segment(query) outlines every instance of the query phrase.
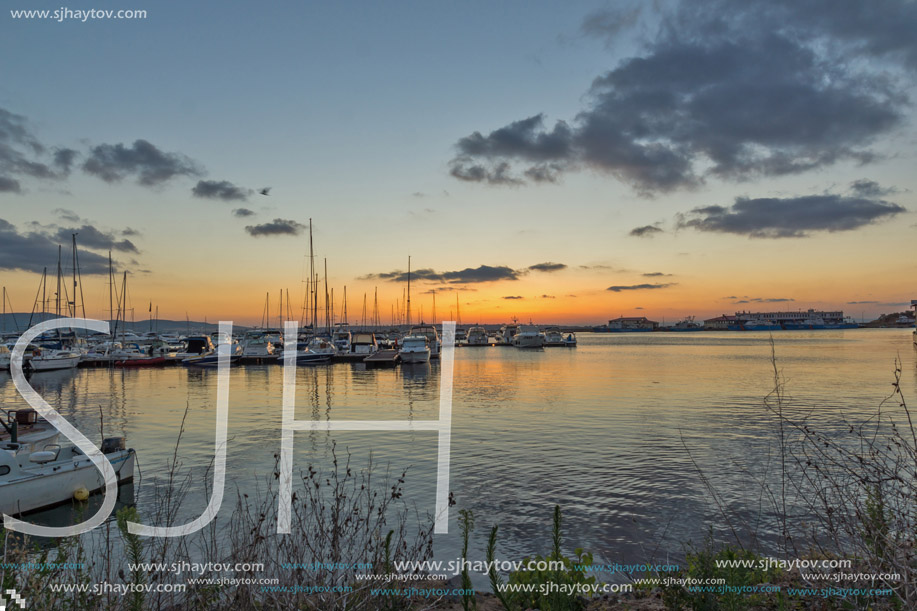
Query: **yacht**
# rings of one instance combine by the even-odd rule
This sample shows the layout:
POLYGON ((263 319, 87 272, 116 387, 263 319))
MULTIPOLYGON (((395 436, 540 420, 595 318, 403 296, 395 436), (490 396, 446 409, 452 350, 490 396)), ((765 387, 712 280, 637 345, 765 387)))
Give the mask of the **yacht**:
POLYGON ((419 325, 411 327, 408 336, 412 336, 421 335, 426 337, 431 359, 437 359, 440 357, 441 345, 441 341, 435 326, 427 324, 421 322, 419 325))
MULTIPOLYGON (((102 474, 82 450, 75 446, 46 445, 42 450, 32 451, 17 443, 0 444, 0 512, 7 515, 20 515, 68 503, 82 491, 87 493, 104 489, 105 485, 102 474)), ((124 448, 124 438, 105 438, 100 449, 113 468, 119 484, 133 480, 135 450, 124 448)))
POLYGON ((499 345, 513 345, 513 338, 518 330, 518 325, 514 323, 512 324, 506 324, 501 327, 496 337, 496 343, 499 345))
POLYGON ((466 345, 469 346, 489 346, 490 341, 486 331, 482 326, 474 326, 469 329, 467 336, 466 345))
POLYGON ((545 336, 535 324, 519 325, 517 332, 513 335, 512 342, 514 347, 526 349, 542 349, 545 343, 545 336))
POLYGON ((556 327, 548 327, 544 333, 544 347, 561 347, 565 346, 564 337, 559 328, 555 326, 556 327))
POLYGON ((352 336, 347 322, 337 323, 331 335, 332 342, 336 349, 340 353, 350 353, 350 347, 352 336))
POLYGON ((352 333, 350 345, 350 354, 359 354, 368 356, 378 351, 378 345, 374 333, 361 331, 352 333))
POLYGON ((424 363, 429 361, 431 357, 431 351, 428 338, 424 335, 418 334, 409 334, 402 339, 399 353, 402 363, 424 363))
POLYGON ((241 342, 241 356, 243 360, 253 360, 273 358, 277 352, 270 336, 262 330, 250 330, 246 331, 241 342))
POLYGON ((43 371, 69 369, 77 367, 81 359, 81 354, 64 349, 43 349, 39 348, 34 351, 29 363, 33 371, 43 371))
MULTIPOLYGON (((297 344, 296 359, 296 365, 312 365, 326 363, 330 362, 332 358, 336 353, 336 349, 329 339, 315 337, 307 342, 300 342, 297 344)), ((277 358, 280 363, 284 364, 284 352, 279 352, 277 358)))

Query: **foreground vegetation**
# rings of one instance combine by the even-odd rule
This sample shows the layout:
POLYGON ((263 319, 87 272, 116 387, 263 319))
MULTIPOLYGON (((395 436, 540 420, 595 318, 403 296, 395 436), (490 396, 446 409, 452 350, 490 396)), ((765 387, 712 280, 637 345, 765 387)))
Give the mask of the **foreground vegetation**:
MULTIPOLYGON (((773 363, 774 390, 763 403, 773 425, 773 452, 756 478, 762 501, 754 515, 756 526, 741 522, 748 509, 725 501, 711 478, 698 466, 698 473, 718 513, 719 532, 686 549, 679 574, 641 575, 631 594, 602 596, 509 592, 507 586, 548 583, 574 587, 596 584, 591 553, 564 545, 562 508, 554 507, 549 553, 525 559, 558 562, 562 568, 501 574, 492 568, 487 576, 492 594, 420 597, 407 595, 407 587, 473 588, 468 570, 451 583, 392 580, 395 562, 432 558, 432 518, 413 511, 404 499, 405 474, 377 477, 372 466, 358 472, 351 467, 349 454, 341 460, 333 448, 331 465, 323 471, 310 465, 293 488, 292 536, 276 535, 277 492, 271 478, 256 496, 239 493, 231 517, 215 521, 192 537, 147 539, 128 534, 125 523, 135 521, 168 525, 177 524, 178 510, 194 481, 180 466, 177 449, 166 475, 154 484, 159 493, 146 516, 129 507, 89 536, 58 540, 50 545, 0 530, 0 589, 25 593, 31 609, 122 611, 195 609, 216 610, 312 609, 326 611, 450 609, 468 611, 578 611, 608 609, 917 609, 917 430, 901 387, 901 366, 896 364, 891 393, 870 417, 854 423, 841 417, 828 431, 815 425, 811 413, 792 409, 775 356, 773 363), (225 564, 263 562, 265 571, 233 574, 234 579, 281 577, 281 585, 313 586, 312 591, 188 582, 183 592, 142 592, 142 588, 176 580, 171 573, 128 568, 127 563, 194 563, 203 560, 225 564), (842 573, 878 575, 868 582, 828 572, 821 578, 798 570, 761 566, 770 555, 786 559, 849 559, 853 564, 842 573), (133 586, 133 593, 61 592, 53 586, 106 583, 133 586), (702 591, 661 581, 662 577, 723 582, 732 589, 702 591), (11 564, 77 563, 81 568, 12 569, 11 564), (822 596, 799 591, 804 589, 873 590, 845 595, 822 596), (761 527, 780 536, 766 545, 755 536, 761 527), (724 566, 724 561, 746 561, 749 566, 724 566), (358 573, 375 575, 369 579, 357 578, 358 573)), ((465 558, 482 518, 462 510, 459 521, 465 558)), ((485 560, 497 558, 499 525, 489 525, 485 560)))

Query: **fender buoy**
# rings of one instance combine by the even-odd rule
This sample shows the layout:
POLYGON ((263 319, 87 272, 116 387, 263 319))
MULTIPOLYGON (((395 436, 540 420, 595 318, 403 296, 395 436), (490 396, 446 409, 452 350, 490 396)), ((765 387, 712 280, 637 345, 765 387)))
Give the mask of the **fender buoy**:
POLYGON ((73 496, 74 499, 81 502, 88 500, 89 496, 89 491, 85 487, 81 486, 74 491, 73 496))

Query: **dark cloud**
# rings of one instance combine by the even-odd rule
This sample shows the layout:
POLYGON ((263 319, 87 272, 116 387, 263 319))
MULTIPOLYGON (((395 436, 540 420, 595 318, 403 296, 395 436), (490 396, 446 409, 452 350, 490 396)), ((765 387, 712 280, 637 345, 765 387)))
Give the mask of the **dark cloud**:
POLYGON ((79 154, 76 150, 65 148, 59 148, 54 150, 53 158, 53 162, 56 168, 64 175, 69 175, 75 161, 79 154))
POLYGON ((242 218, 249 217, 255 215, 255 212, 247 208, 237 208, 232 211, 232 213, 235 217, 242 218))
POLYGON ((138 248, 128 239, 118 240, 113 232, 104 232, 91 225, 84 224, 79 227, 61 227, 50 237, 58 243, 69 243, 72 238, 72 234, 76 233, 78 245, 85 248, 101 250, 112 250, 130 253, 139 253, 138 248))
POLYGON ((606 290, 614 292, 662 289, 677 285, 674 283, 666 283, 664 284, 647 284, 625 285, 620 285, 608 287, 606 290))
POLYGON ((289 235, 298 235, 307 228, 306 226, 295 221, 275 218, 272 222, 245 227, 245 231, 252 236, 289 235))
MULTIPOLYGON (((430 268, 411 270, 411 279, 415 281, 430 281, 454 284, 480 283, 507 280, 518 280, 519 272, 506 266, 493 266, 481 265, 476 268, 467 268, 459 271, 437 272, 430 268)), ((360 279, 371 280, 375 279, 396 282, 406 282, 408 278, 407 271, 397 271, 366 275, 360 279)))
POLYGON ((893 187, 883 187, 878 183, 874 181, 865 179, 861 179, 851 183, 850 190, 854 195, 865 198, 878 198, 893 194, 898 193, 898 189, 893 187))
POLYGON ((192 194, 196 197, 211 199, 219 199, 225 201, 247 201, 249 197, 253 193, 252 190, 239 187, 228 181, 224 181, 200 180, 192 190, 192 194))
POLYGON ((90 149, 88 158, 82 165, 84 171, 110 183, 119 182, 130 176, 136 176, 138 184, 145 186, 155 186, 160 185, 177 176, 197 177, 203 172, 196 162, 182 154, 164 152, 146 140, 138 139, 128 148, 123 144, 101 144, 90 149))
POLYGON ((44 179, 61 179, 70 170, 66 153, 60 158, 64 165, 55 165, 57 154, 49 156, 46 147, 38 140, 25 117, 0 108, 0 193, 22 193, 21 177, 44 179))
POLYGON ((774 238, 805 237, 814 232, 822 231, 833 232, 853 230, 906 211, 903 207, 886 201, 836 195, 818 195, 786 198, 737 198, 731 206, 726 207, 717 205, 697 208, 686 214, 679 214, 677 222, 678 228, 693 228, 699 231, 739 234, 755 238, 774 238))
POLYGON ((859 305, 876 304, 880 302, 875 301, 850 301, 846 303, 848 304, 846 305, 859 305))
POLYGON ((737 304, 762 303, 774 303, 793 302, 796 300, 792 298, 766 298, 757 297, 753 298, 747 298, 740 300, 735 301, 732 303, 737 304))
POLYGON ((126 237, 137 236, 141 235, 141 232, 130 227, 126 227, 121 231, 121 235, 126 237))
POLYGON ((515 186, 521 185, 525 182, 510 175, 511 165, 506 162, 497 163, 493 167, 488 168, 480 164, 471 163, 470 158, 466 158, 456 159, 451 162, 450 174, 454 177, 467 182, 485 182, 492 185, 515 186))
MULTIPOLYGON (((543 174, 538 168, 551 167, 550 180, 556 180, 563 171, 589 168, 610 174, 644 194, 694 188, 710 177, 734 181, 802 173, 847 160, 863 164, 877 158, 870 145, 902 125, 908 103, 908 79, 895 79, 894 70, 917 66, 917 4, 910 2, 833 2, 821 0, 811 2, 715 0, 704 4, 689 1, 663 13, 659 30, 638 56, 627 58, 594 80, 574 121, 548 124, 542 113, 516 121, 485 135, 478 131, 458 140, 451 166, 453 177, 492 184, 518 184, 522 179, 512 165, 524 166, 521 175, 537 182, 543 174), (871 54, 872 62, 862 62, 862 51, 871 54)), ((640 9, 590 15, 583 27, 586 31, 612 33, 635 22, 640 9)))
POLYGON ((593 12, 584 19, 581 28, 584 34, 605 39, 611 43, 622 31, 630 28, 637 24, 642 11, 642 5, 633 7, 617 7, 613 9, 593 12))
POLYGON ((518 300, 525 299, 521 296, 503 296, 502 299, 507 300, 518 300))
POLYGON ((637 237, 653 237, 657 233, 663 232, 663 230, 657 226, 653 225, 647 225, 639 227, 632 229, 629 233, 629 235, 637 237))
POLYGON ((55 214, 62 220, 75 223, 80 221, 80 217, 73 211, 68 209, 62 208, 58 208, 51 211, 55 214))
MULTIPOLYGON (((58 242, 50 236, 40 232, 20 233, 10 222, 0 219, 0 270, 18 270, 41 273, 45 267, 54 270, 58 259, 58 242)), ((93 252, 81 250, 79 256, 81 273, 85 275, 108 274, 108 257, 93 252)))
POLYGON ((544 294, 540 296, 542 297, 540 298, 547 299, 555 299, 555 296, 551 295, 544 294))
POLYGON ((560 271, 568 267, 566 264, 549 262, 545 262, 529 266, 528 270, 544 272, 551 272, 560 271))
POLYGON ((21 193, 21 187, 20 183, 16 180, 9 177, 4 176, 0 175, 0 193, 4 192, 17 193, 21 193))
POLYGON ((670 277, 673 275, 660 272, 649 272, 647 273, 643 273, 642 276, 647 277, 670 277))

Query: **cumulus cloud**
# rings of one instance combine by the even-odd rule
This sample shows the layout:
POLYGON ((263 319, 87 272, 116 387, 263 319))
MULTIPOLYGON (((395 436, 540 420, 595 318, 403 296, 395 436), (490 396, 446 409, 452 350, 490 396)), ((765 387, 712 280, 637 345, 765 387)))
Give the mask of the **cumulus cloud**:
POLYGON ((651 284, 646 283, 642 284, 609 286, 606 290, 614 292, 663 289, 676 285, 678 283, 651 284))
MULTIPOLYGON (((21 232, 13 225, 4 219, 0 219, 0 270, 18 270, 41 273, 45 267, 52 268, 57 264, 59 242, 44 232, 21 232)), ((90 251, 80 250, 79 257, 81 273, 85 275, 100 274, 108 274, 108 257, 90 251)), ((67 235, 67 242, 71 238, 67 235)))
POLYGON ((161 185, 178 176, 196 177, 202 174, 202 169, 196 162, 183 154, 164 152, 146 140, 138 139, 129 148, 123 144, 102 144, 92 147, 82 167, 84 171, 109 183, 119 182, 128 177, 135 177, 139 185, 151 187, 161 185))
POLYGON ((129 253, 139 253, 138 249, 132 241, 125 239, 118 240, 114 233, 102 231, 91 225, 84 224, 78 227, 61 227, 50 237, 58 243, 67 243, 71 241, 72 234, 76 233, 78 245, 86 248, 104 250, 112 250, 129 253))
POLYGON ((793 302, 796 300, 792 298, 773 297, 765 298, 760 297, 750 298, 746 297, 746 298, 739 300, 733 301, 734 304, 764 303, 774 303, 793 302))
POLYGON ((28 121, 25 117, 0 108, 0 193, 22 193, 21 178, 56 179, 64 178, 69 172, 75 152, 68 149, 62 149, 50 154, 34 133, 28 121))
POLYGON ((551 272, 560 271, 567 268, 566 264, 550 262, 546 262, 529 266, 527 269, 533 271, 547 272, 551 272))
POLYGON ((655 234, 664 232, 661 228, 655 225, 647 225, 639 227, 632 229, 628 234, 635 237, 653 237, 655 234))
MULTIPOLYGON (((481 265, 476 268, 467 268, 456 271, 438 272, 429 268, 420 269, 411 271, 411 279, 415 281, 430 281, 454 284, 482 283, 506 280, 517 280, 521 273, 506 266, 495 266, 481 265)), ((369 274, 360 278, 367 280, 382 280, 394 282, 406 282, 409 274, 405 271, 398 271, 369 274)))
POLYGON ((854 195, 865 198, 878 198, 897 193, 900 191, 894 187, 883 187, 875 181, 865 179, 861 179, 850 183, 850 190, 854 195))
POLYGON ((235 217, 242 218, 249 217, 255 215, 255 212, 247 208, 237 208, 232 211, 232 213, 235 217))
POLYGON ((738 234, 756 238, 795 238, 808 236, 813 232, 836 232, 853 230, 897 215, 907 210, 901 206, 881 200, 827 194, 784 198, 737 198, 731 206, 716 205, 697 208, 686 214, 680 214, 677 219, 678 228, 692 228, 700 231, 738 234))
POLYGON ((275 218, 272 222, 262 224, 246 226, 244 230, 252 236, 296 235, 298 235, 306 229, 306 226, 293 220, 275 218))
MULTIPOLYGON (((645 195, 694 188, 711 177, 731 181, 803 173, 847 160, 863 164, 877 159, 872 144, 902 125, 909 101, 904 80, 890 76, 896 70, 917 68, 917 4, 905 2, 839 3, 822 0, 802 3, 785 0, 713 0, 701 6, 689 1, 663 10, 660 29, 636 56, 627 58, 594 79, 584 98, 584 108, 570 121, 559 120, 550 125, 543 113, 535 114, 485 133, 476 131, 456 141, 451 173, 462 180, 494 184, 555 181, 565 172, 587 168, 610 174, 645 195), (861 62, 864 52, 873 61, 861 62)), ((615 12, 591 14, 582 28, 589 33, 615 33, 636 23, 640 9, 619 9, 615 12)))
POLYGON ((252 190, 239 187, 228 181, 200 180, 192 190, 192 194, 196 197, 210 199, 217 199, 225 201, 247 201, 249 196, 253 194, 252 190))

